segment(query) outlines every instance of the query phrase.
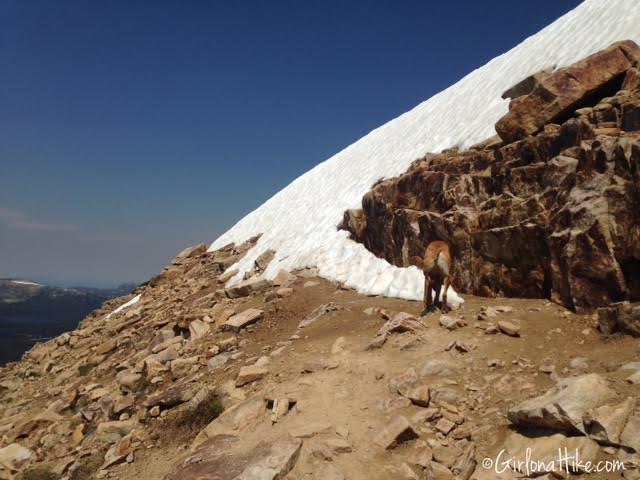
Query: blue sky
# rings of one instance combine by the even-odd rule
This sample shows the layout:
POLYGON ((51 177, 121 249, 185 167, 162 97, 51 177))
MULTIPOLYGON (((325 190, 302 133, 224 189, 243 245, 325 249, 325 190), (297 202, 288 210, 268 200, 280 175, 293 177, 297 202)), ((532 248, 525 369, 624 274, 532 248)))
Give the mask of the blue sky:
POLYGON ((142 281, 157 272, 182 248, 198 242, 209 242, 303 172, 507 50, 580 3, 576 0, 464 1, 186 1, 74 1, 0 0, 0 277, 23 277, 61 285, 82 284, 105 286, 125 281, 142 281))

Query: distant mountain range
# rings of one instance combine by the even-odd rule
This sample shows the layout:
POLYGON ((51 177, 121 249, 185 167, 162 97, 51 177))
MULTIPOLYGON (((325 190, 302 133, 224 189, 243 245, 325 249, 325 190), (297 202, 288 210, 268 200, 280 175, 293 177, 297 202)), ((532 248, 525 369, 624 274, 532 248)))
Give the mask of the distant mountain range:
POLYGON ((108 299, 128 294, 135 288, 136 284, 123 284, 115 288, 103 289, 88 287, 75 287, 63 288, 39 284, 30 280, 10 279, 0 279, 0 364, 19 359, 24 352, 38 341, 50 338, 66 331, 75 329, 78 322, 108 299))

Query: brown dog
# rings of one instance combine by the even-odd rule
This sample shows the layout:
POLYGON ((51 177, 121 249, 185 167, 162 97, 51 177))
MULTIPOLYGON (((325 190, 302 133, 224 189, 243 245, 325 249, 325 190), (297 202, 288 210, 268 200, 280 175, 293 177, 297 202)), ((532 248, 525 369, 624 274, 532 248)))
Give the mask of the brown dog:
POLYGON ((428 312, 439 303, 441 288, 444 287, 443 297, 440 307, 443 312, 449 311, 447 300, 447 291, 451 282, 451 276, 453 272, 451 251, 448 244, 443 241, 433 241, 427 247, 423 258, 416 256, 411 256, 411 263, 423 270, 425 280, 424 289, 424 303, 425 307, 423 314, 428 312), (435 292, 435 297, 433 303, 431 299, 431 292, 432 288, 435 292))

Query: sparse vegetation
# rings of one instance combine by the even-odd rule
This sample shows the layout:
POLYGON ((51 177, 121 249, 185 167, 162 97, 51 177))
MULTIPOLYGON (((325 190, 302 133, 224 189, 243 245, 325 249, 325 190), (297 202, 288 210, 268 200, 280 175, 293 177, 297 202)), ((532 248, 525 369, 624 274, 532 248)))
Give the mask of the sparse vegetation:
POLYGON ((214 396, 214 398, 210 400, 210 404, 213 416, 213 418, 216 418, 222 414, 224 410, 224 408, 222 404, 218 398, 214 396))
POLYGON ((23 472, 19 478, 19 480, 59 480, 60 476, 56 473, 52 472, 47 468, 29 468, 23 472))

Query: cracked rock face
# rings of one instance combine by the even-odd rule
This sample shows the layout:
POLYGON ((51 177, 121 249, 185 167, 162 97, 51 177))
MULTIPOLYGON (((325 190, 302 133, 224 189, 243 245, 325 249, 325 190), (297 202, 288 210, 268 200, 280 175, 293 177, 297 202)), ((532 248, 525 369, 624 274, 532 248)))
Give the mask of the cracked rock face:
POLYGON ((640 299, 640 87, 637 70, 640 48, 630 41, 619 43, 574 65, 539 77, 533 91, 513 99, 510 112, 498 123, 500 133, 508 123, 515 133, 488 140, 466 151, 447 150, 416 160, 405 174, 379 182, 363 197, 361 210, 346 210, 341 227, 349 231, 353 239, 396 266, 407 267, 411 256, 423 254, 426 245, 437 238, 451 244, 455 259, 453 287, 474 295, 548 298, 583 313, 619 301, 640 299), (541 89, 553 90, 553 95, 541 95, 541 89), (559 88, 568 82, 572 88, 559 88))

